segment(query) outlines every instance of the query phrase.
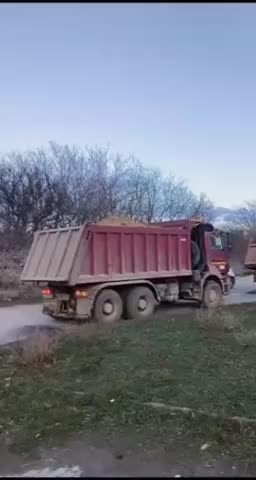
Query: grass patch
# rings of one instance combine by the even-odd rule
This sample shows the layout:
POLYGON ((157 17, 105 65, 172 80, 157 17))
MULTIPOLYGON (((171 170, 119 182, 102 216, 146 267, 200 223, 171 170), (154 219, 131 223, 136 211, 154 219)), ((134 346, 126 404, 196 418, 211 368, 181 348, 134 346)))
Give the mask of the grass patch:
POLYGON ((121 322, 117 325, 94 328, 81 327, 81 337, 73 335, 50 350, 53 361, 17 361, 6 351, 2 351, 0 373, 0 432, 8 437, 13 449, 28 448, 40 442, 53 442, 61 439, 72 433, 82 431, 88 432, 98 430, 106 432, 121 431, 143 432, 151 442, 180 445, 186 448, 208 442, 213 453, 224 452, 246 458, 253 457, 256 439, 256 429, 251 426, 239 429, 224 420, 214 420, 208 417, 188 417, 181 414, 174 415, 167 411, 156 411, 142 404, 146 402, 163 402, 174 406, 189 407, 227 416, 243 416, 256 418, 256 373, 255 364, 256 342, 237 341, 236 333, 249 332, 255 324, 255 307, 251 305, 228 307, 203 320, 202 316, 198 319, 198 311, 179 314, 175 320, 167 313, 158 313, 153 320, 145 322, 121 322))

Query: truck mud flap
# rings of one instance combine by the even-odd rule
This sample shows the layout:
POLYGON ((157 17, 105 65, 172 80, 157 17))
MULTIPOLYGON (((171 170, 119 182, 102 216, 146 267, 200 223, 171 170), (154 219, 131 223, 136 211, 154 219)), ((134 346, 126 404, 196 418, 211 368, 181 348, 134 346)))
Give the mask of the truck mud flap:
POLYGON ((229 295, 229 294, 231 290, 231 284, 228 282, 223 282, 223 295, 225 296, 229 295))

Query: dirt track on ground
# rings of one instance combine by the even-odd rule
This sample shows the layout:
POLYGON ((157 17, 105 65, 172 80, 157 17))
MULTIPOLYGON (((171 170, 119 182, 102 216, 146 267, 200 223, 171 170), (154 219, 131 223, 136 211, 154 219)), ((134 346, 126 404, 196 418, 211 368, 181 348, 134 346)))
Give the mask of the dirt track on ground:
MULTIPOLYGON (((41 304, 25 304, 21 305, 17 304, 4 307, 0 307, 0 344, 3 344, 14 341, 18 338, 25 336, 34 330, 26 327, 60 327, 68 324, 67 323, 55 321, 49 317, 42 314, 42 308, 41 304)), ((238 277, 236 285, 230 295, 225 298, 225 304, 229 305, 233 304, 250 303, 256 303, 256 284, 253 283, 253 277, 238 277)), ((172 315, 174 315, 181 312, 182 308, 189 309, 190 305, 186 302, 183 308, 181 304, 179 307, 173 306, 163 307, 165 311, 168 309, 172 315)))
POLYGON ((151 449, 140 443, 138 438, 112 438, 107 441, 102 439, 98 435, 96 440, 93 436, 90 440, 81 436, 75 440, 68 441, 64 446, 50 449, 41 449, 25 459, 0 450, 0 475, 31 476, 38 477, 43 476, 52 477, 59 476, 66 477, 71 476, 96 477, 155 477, 159 476, 164 478, 189 476, 210 477, 216 476, 243 477, 253 477, 256 471, 254 465, 248 465, 223 456, 214 460, 210 459, 207 451, 185 451, 175 445, 167 451, 162 447, 151 449))

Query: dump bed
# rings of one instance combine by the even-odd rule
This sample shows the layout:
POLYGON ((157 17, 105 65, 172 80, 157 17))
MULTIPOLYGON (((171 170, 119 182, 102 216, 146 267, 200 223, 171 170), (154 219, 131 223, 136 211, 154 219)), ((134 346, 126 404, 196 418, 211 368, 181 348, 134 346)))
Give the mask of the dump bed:
POLYGON ((191 226, 186 222, 178 227, 144 226, 128 226, 84 225, 80 227, 45 231, 40 231, 35 234, 34 240, 21 277, 22 282, 59 282, 70 285, 139 279, 152 279, 191 275, 191 264, 190 241, 191 226))
POLYGON ((82 232, 82 227, 76 227, 72 228, 36 231, 33 242, 21 276, 21 281, 41 281, 68 282, 80 241, 82 232))

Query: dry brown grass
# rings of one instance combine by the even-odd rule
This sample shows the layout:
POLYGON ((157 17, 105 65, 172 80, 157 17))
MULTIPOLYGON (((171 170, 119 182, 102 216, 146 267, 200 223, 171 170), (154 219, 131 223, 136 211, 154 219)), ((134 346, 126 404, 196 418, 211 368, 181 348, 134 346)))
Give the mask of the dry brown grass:
POLYGON ((23 342, 19 342, 13 349, 11 356, 11 362, 18 366, 27 367, 48 367, 55 364, 56 358, 56 352, 60 345, 60 342, 64 334, 59 332, 51 335, 47 334, 48 333, 38 331, 32 336, 27 340, 23 342))

